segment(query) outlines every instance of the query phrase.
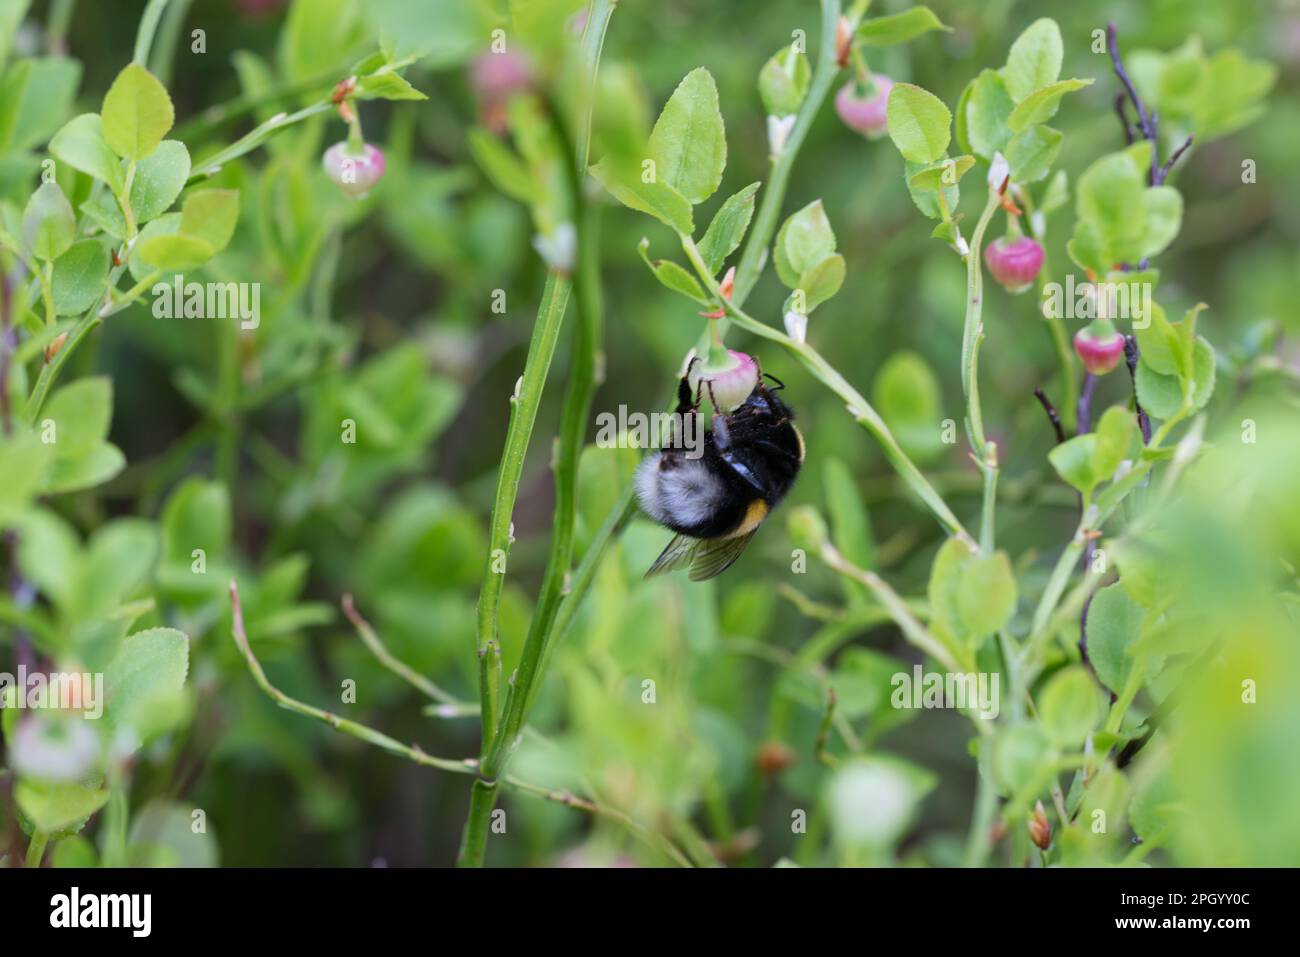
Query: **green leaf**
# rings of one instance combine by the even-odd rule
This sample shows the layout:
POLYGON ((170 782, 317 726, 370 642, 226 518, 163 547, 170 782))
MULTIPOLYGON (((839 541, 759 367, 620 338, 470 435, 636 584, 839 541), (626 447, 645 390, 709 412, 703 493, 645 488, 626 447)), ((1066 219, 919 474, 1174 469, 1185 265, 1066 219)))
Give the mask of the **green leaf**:
POLYGON ((51 395, 37 424, 43 431, 46 420, 53 420, 52 436, 56 457, 62 459, 77 459, 93 451, 107 437, 112 411, 112 380, 105 376, 94 376, 80 379, 59 388, 51 395))
POLYGON ((748 228, 754 212, 756 193, 761 183, 753 183, 734 194, 726 200, 715 215, 698 246, 700 254, 711 274, 716 276, 724 264, 727 257, 738 248, 748 228))
POLYGON ((159 552, 159 532, 154 522, 133 518, 120 518, 107 523, 95 532, 83 554, 84 560, 73 592, 78 614, 84 617, 97 617, 111 614, 147 582, 159 552))
POLYGON ((1007 144, 1006 155, 1012 180, 1021 183, 1035 182, 1046 177, 1060 150, 1064 134, 1048 126, 1036 125, 1018 134, 1007 144))
POLYGON ((53 297, 56 314, 62 316, 82 313, 94 306, 105 292, 108 274, 111 267, 111 255, 102 241, 88 238, 74 244, 53 263, 53 297))
POLYGON ((1094 162, 1080 177, 1076 192, 1076 206, 1079 222, 1076 226, 1075 239, 1087 238, 1096 249, 1095 255, 1102 261, 1101 274, 1106 273, 1117 262, 1139 260, 1146 227, 1145 218, 1134 213, 1143 209, 1143 199, 1146 188, 1143 177, 1131 154, 1122 151, 1107 155, 1094 162))
POLYGON ((163 140, 151 154, 137 164, 130 193, 130 203, 139 227, 167 211, 180 194, 190 173, 191 163, 188 151, 184 144, 175 140, 163 140))
POLYGON ((1102 480, 1093 471, 1092 465, 1097 439, 1095 433, 1087 433, 1070 439, 1054 447, 1048 454, 1049 460, 1060 476, 1070 485, 1086 495, 1102 480))
POLYGON ((1110 480, 1123 460, 1129 457, 1130 450, 1137 438, 1138 432, 1134 413, 1120 406, 1112 406, 1106 410, 1099 421, 1095 430, 1096 439, 1090 463, 1090 472, 1100 481, 1110 480))
POLYGON ((1063 59, 1063 44, 1060 30, 1055 21, 1049 18, 1041 18, 1030 25, 1012 44, 1006 65, 1002 71, 1008 91, 1015 102, 1019 103, 1037 91, 1054 83, 1058 79, 1063 59))
POLYGON ((845 259, 840 254, 832 254, 804 271, 796 288, 802 291, 804 296, 804 313, 809 314, 819 305, 835 295, 842 286, 846 273, 845 259))
POLYGON ((1101 722, 1104 714, 1100 691, 1087 669, 1079 664, 1062 669, 1052 676, 1038 698, 1038 713, 1043 726, 1060 746, 1072 748, 1081 746, 1086 738, 1101 722))
POLYGON ((821 200, 815 200, 789 217, 778 232, 774 248, 774 260, 781 281, 789 288, 797 288, 805 272, 820 263, 836 251, 836 239, 821 200))
POLYGON ((56 259, 70 248, 75 238, 76 228, 75 215, 65 195, 56 182, 50 181, 42 184, 30 198, 23 214, 22 226, 24 243, 36 258, 47 261, 56 259))
POLYGON ((887 108, 888 131, 891 138, 905 159, 922 164, 933 163, 945 154, 950 140, 951 113, 939 98, 918 86, 900 82, 892 88, 887 108))
POLYGON ((1058 170, 1049 183, 1043 196, 1039 203, 1039 211, 1046 216, 1065 205, 1069 199, 1069 193, 1068 176, 1064 170, 1058 170))
POLYGON ((1219 52, 1209 59, 1205 79, 1193 101, 1194 126, 1197 137, 1202 142, 1229 134, 1254 122, 1264 113, 1264 98, 1276 81, 1277 68, 1268 61, 1247 59, 1238 48, 1230 48, 1219 52))
POLYGON ((111 149, 123 159, 139 161, 153 152, 174 123, 174 110, 166 89, 148 70, 136 63, 131 63, 120 72, 104 97, 102 108, 104 138, 111 149))
POLYGON ((964 130, 970 151, 989 161, 996 152, 1005 152, 1012 133, 1006 124, 1014 106, 1002 75, 986 68, 967 88, 968 94, 959 105, 959 124, 964 130))
POLYGON ((1089 86, 1095 81, 1091 79, 1079 79, 1075 78, 1058 82, 1038 90, 1017 104, 1008 118, 1007 125, 1013 132, 1020 132, 1036 124, 1045 122, 1053 117, 1059 109, 1061 99, 1070 92, 1089 86))
POLYGON ((956 538, 950 538, 939 550, 932 565, 928 588, 933 633, 960 654, 958 659, 969 657, 969 652, 978 650, 988 636, 1004 627, 1014 613, 1018 598, 1017 586, 1008 557, 1002 552, 984 556, 956 538))
POLYGON ((183 202, 179 232, 186 237, 192 237, 206 243, 215 252, 224 249, 232 237, 239 215, 239 190, 219 189, 192 191, 183 202))
POLYGON ((132 814, 129 842, 129 867, 163 867, 208 868, 218 866, 218 843, 209 826, 197 832, 193 826, 193 808, 189 805, 154 799, 132 814))
POLYGON ((913 189, 925 191, 934 191, 956 185, 962 177, 975 163, 974 156, 964 155, 954 158, 947 158, 927 166, 920 171, 909 176, 908 182, 913 189))
POLYGON ((1198 411, 1205 406, 1213 392, 1216 375, 1215 359, 1213 349, 1203 337, 1197 337, 1194 346, 1191 374, 1182 378, 1176 375, 1161 375, 1144 361, 1139 361, 1136 376, 1137 397, 1144 409, 1152 416, 1158 419, 1169 419, 1182 408, 1185 389, 1192 389, 1192 412, 1198 411))
POLYGON ((81 829, 91 816, 103 807, 110 795, 107 790, 75 783, 60 784, 21 780, 14 785, 14 796, 23 815, 37 831, 62 837, 74 834, 81 829))
POLYGON ((402 76, 390 67, 385 67, 358 80, 357 95, 359 99, 380 99, 396 101, 418 100, 426 100, 427 96, 415 88, 402 76))
MULTIPOLYGON (((941 190, 921 190, 912 185, 910 178, 926 169, 928 164, 923 164, 904 161, 904 175, 909 195, 916 207, 927 217, 933 219, 943 219, 943 210, 938 198, 942 196, 950 213, 956 210, 960 197, 960 184, 946 186, 941 190)), ((941 231, 938 226, 932 235, 939 235, 941 231)), ((946 241, 953 241, 952 235, 945 235, 946 241)), ((940 222, 940 227, 947 225, 940 222)), ((950 228, 947 233, 952 233, 950 228)))
POLYGON ((4 475, 4 481, 0 483, 0 525, 8 527, 25 511, 39 491, 53 450, 49 445, 42 443, 35 432, 16 431, 11 436, 0 434, 0 475, 4 475))
POLYGON ((1051 744, 1042 726, 1037 723, 1024 723, 1006 727, 993 739, 991 761, 992 776, 1002 795, 1010 797, 1029 787, 1040 775, 1041 768, 1051 757, 1051 744))
POLYGON ((708 304, 710 300, 703 289, 693 276, 685 268, 670 260, 652 260, 648 254, 649 241, 643 238, 638 248, 644 261, 661 284, 702 304, 708 304))
POLYGON ((1179 794, 1169 773, 1161 772, 1151 776, 1137 788, 1130 802, 1129 819, 1134 832, 1143 840, 1152 840, 1169 837, 1169 831, 1177 825, 1182 807, 1179 794))
POLYGON ((104 676, 105 716, 115 728, 130 727, 144 740, 156 733, 171 715, 170 705, 181 692, 188 672, 189 656, 189 640, 185 634, 173 628, 154 628, 128 636, 122 643, 116 655, 106 668, 104 676))
POLYGON ((477 128, 469 130, 469 146, 474 158, 494 185, 502 192, 530 206, 535 204, 541 198, 542 188, 523 161, 507 145, 485 130, 477 128))
POLYGON ((618 163, 611 158, 607 158, 591 168, 590 172, 609 192, 625 206, 648 214, 683 235, 690 236, 694 230, 691 205, 689 201, 668 184, 658 179, 646 183, 635 167, 618 163))
POLYGON ((874 404, 907 453, 923 464, 933 459, 944 450, 940 431, 942 396, 939 381, 923 357, 912 351, 904 349, 895 352, 887 359, 875 376, 872 387, 872 396, 874 404))
MULTIPOLYGON (((1134 602, 1122 586, 1112 585, 1098 591, 1087 608, 1088 656, 1099 678, 1107 688, 1118 694, 1124 687, 1135 662, 1127 650, 1139 635, 1145 613, 1144 609, 1134 602)), ((1123 574, 1127 578, 1128 570, 1126 566, 1123 574)))
POLYGON ((199 238, 177 232, 160 234, 148 237, 142 235, 135 255, 143 262, 162 271, 178 271, 198 267, 212 258, 216 251, 210 244, 199 238))
MULTIPOLYGON (((853 475, 843 461, 832 456, 825 461, 823 472, 826 505, 830 520, 832 541, 841 553, 858 568, 873 569, 875 547, 868 514, 860 496, 853 475)), ((851 593, 865 600, 871 593, 860 583, 844 577, 843 581, 851 593)))
POLYGON ((1147 188, 1143 197, 1143 208, 1145 228, 1141 244, 1141 255, 1148 257, 1156 255, 1165 250, 1176 237, 1181 227, 1183 208, 1183 200, 1177 189, 1166 184, 1147 188))
POLYGON ((49 494, 60 494, 95 487, 117 476, 126 465, 125 457, 119 448, 104 441, 88 454, 76 459, 56 458, 43 490, 49 494))
MULTIPOLYGON (((304 82, 338 67, 353 57, 367 30, 362 9, 372 4, 359 4, 350 0, 293 0, 280 30, 277 55, 282 74, 290 82, 304 82)), ((404 16, 400 5, 372 0, 386 38, 398 36, 403 43, 414 44, 417 37, 435 26, 455 36, 457 21, 467 15, 455 13, 454 7, 477 8, 476 4, 438 4, 431 11, 427 2, 421 12, 407 5, 404 16)), ((485 47, 488 34, 485 29, 481 35, 485 47)))
POLYGON ((705 68, 696 68, 683 79, 664 107, 652 130, 649 142, 649 156, 655 160, 658 177, 694 205, 708 198, 719 187, 726 161, 725 129, 719 107, 717 89, 712 75, 705 68))
POLYGON ((89 199, 82 203, 79 208, 83 215, 108 235, 120 240, 126 239, 126 222, 116 199, 109 190, 96 190, 89 199))
POLYGON ((918 6, 896 14, 867 19, 862 22, 857 32, 857 40, 866 46, 877 47, 884 47, 906 42, 929 31, 938 30, 952 33, 951 28, 944 25, 927 6, 918 6))
POLYGON ((796 113, 804 100, 811 80, 811 71, 807 56, 792 45, 783 48, 770 58, 759 73, 758 85, 761 99, 768 115, 783 116, 796 113))
POLYGON ((9 90, 10 78, 18 78, 13 102, 0 103, 0 127, 7 136, 6 146, 13 150, 25 150, 44 142, 55 132, 72 107, 81 76, 81 63, 61 56, 20 60, 11 67, 5 79, 5 93, 9 90))
POLYGON ((956 596, 958 615, 967 635, 978 643, 982 639, 1002 629, 1010 620, 1015 611, 1018 597, 1017 584, 1006 552, 997 551, 993 554, 975 556, 963 565, 956 596))

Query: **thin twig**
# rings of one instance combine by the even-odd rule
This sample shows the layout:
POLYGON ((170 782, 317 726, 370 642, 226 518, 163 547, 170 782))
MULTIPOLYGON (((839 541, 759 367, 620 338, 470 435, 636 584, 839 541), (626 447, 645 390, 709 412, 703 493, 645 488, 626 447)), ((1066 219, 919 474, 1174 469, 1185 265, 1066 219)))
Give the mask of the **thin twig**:
POLYGON ((342 610, 353 625, 359 636, 379 662, 427 696, 443 704, 459 708, 468 707, 467 703, 460 701, 392 655, 367 620, 362 617, 356 609, 351 594, 344 594, 341 601, 342 610))
POLYGON ((837 696, 833 687, 827 689, 827 704, 820 725, 816 740, 815 755, 817 761, 827 767, 835 768, 839 761, 828 752, 827 748, 829 743, 830 731, 834 717, 837 703, 837 696))
POLYGON ((1049 418, 1056 435, 1057 443, 1062 443, 1066 440, 1063 428, 1059 414, 1041 388, 1034 388, 1034 394, 1044 409, 1049 418))
POLYGON ((1118 47, 1117 30, 1114 23, 1109 23, 1106 30, 1108 48, 1115 73, 1120 80, 1133 104, 1138 115, 1139 122, 1138 127, 1144 138, 1152 142, 1152 156, 1149 177, 1152 185, 1157 185, 1159 172, 1156 124, 1154 115, 1148 112, 1136 90, 1122 62, 1118 47))
POLYGON ((412 762, 464 774, 474 774, 477 770, 477 762, 471 759, 454 760, 430 756, 417 746, 408 746, 378 731, 330 712, 306 704, 283 693, 270 682, 252 650, 246 633, 237 583, 233 578, 230 583, 232 614, 232 633, 236 644, 246 661, 248 667, 259 687, 282 708, 324 722, 337 730, 350 735, 412 762))
POLYGON ((1139 402, 1136 384, 1136 370, 1140 354, 1139 347, 1134 336, 1126 334, 1124 346, 1126 365, 1130 374, 1133 391, 1134 406, 1141 432, 1144 445, 1149 444, 1152 436, 1150 418, 1139 402))
POLYGON ((1116 96, 1114 103, 1116 112, 1121 122, 1125 138, 1126 145, 1131 145, 1134 141, 1134 131, 1128 120, 1125 108, 1126 96, 1123 92, 1116 96))
POLYGON ((1163 182, 1173 166, 1182 155, 1190 148, 1194 141, 1194 135, 1189 135, 1185 141, 1172 153, 1160 169, 1160 181, 1163 182))

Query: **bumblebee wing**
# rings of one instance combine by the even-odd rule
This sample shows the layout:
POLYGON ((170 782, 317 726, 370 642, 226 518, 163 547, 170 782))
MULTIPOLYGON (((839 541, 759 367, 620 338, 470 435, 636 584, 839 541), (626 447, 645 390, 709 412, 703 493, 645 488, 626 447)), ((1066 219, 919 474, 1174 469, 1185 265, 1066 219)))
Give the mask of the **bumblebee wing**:
POLYGON ((732 565, 739 557, 757 530, 757 525, 753 530, 741 535, 719 539, 700 540, 694 550, 689 577, 691 581, 702 581, 716 577, 732 565))
POLYGON ((648 578, 686 567, 690 563, 697 548, 702 542, 698 539, 678 533, 669 543, 657 559, 647 571, 644 577, 648 578))

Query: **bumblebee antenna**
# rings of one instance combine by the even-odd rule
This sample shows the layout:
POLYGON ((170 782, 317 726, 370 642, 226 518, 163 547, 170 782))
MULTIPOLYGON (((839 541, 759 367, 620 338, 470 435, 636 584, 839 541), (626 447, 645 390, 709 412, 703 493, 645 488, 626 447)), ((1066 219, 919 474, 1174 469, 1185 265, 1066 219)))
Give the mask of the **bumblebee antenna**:
POLYGON ((786 387, 784 382, 775 376, 769 373, 762 373, 762 377, 769 379, 776 383, 776 390, 784 389, 786 387))

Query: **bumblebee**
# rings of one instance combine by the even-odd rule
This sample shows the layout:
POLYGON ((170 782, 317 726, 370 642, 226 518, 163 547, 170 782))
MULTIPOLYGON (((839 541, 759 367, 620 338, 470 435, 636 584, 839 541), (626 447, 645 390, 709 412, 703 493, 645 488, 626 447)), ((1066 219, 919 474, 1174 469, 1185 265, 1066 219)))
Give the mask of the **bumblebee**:
MULTIPOLYGON (((641 509, 658 523, 677 533, 646 573, 646 578, 689 566, 692 582, 715 578, 735 562, 758 529, 792 487, 804 459, 804 440, 793 422, 793 413, 777 394, 785 385, 773 377, 774 388, 767 388, 761 371, 750 395, 731 413, 715 413, 703 437, 703 452, 693 458, 680 448, 668 447, 646 458, 637 469, 636 488, 641 509)), ((689 415, 700 415, 701 392, 712 384, 703 379, 692 396, 689 367, 678 386, 677 422, 689 415)))

